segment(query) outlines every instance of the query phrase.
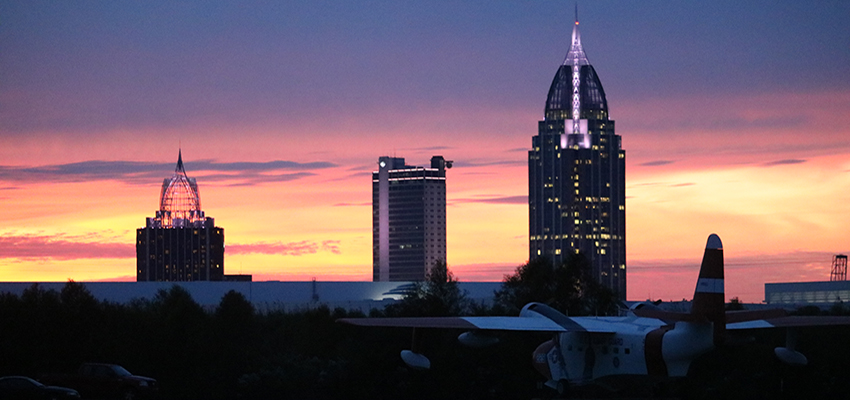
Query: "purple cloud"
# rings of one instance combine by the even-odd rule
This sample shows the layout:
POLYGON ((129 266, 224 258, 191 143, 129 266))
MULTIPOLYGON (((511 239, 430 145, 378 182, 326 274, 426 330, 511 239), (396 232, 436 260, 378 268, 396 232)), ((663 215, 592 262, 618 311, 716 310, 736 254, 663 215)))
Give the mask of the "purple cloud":
POLYGON ((766 163, 762 164, 762 166, 767 167, 769 167, 781 165, 789 165, 805 163, 808 160, 802 159, 786 159, 782 160, 779 160, 766 163))
MULTIPOLYGON (((34 167, 0 166, 0 181, 14 182, 20 185, 28 183, 83 182, 106 180, 114 180, 135 185, 149 185, 153 182, 158 184, 172 173, 176 163, 160 163, 125 161, 105 161, 94 160, 75 163, 50 165, 34 167)), ((278 160, 266 162, 243 162, 221 163, 210 160, 201 160, 184 163, 188 176, 201 178, 206 182, 226 182, 237 181, 228 186, 251 186, 264 183, 286 182, 316 175, 312 171, 336 167, 336 164, 328 162, 310 162, 304 163, 278 160), (281 171, 296 171, 282 173, 281 171)), ((10 190, 16 186, 7 186, 10 190)))
POLYGON ((528 204, 528 195, 521 195, 519 196, 511 196, 489 197, 473 198, 455 199, 451 202, 460 203, 477 203, 500 204, 528 204))
POLYGON ((673 163, 676 161, 668 160, 655 160, 657 161, 652 161, 639 164, 641 166, 659 166, 668 165, 673 163))

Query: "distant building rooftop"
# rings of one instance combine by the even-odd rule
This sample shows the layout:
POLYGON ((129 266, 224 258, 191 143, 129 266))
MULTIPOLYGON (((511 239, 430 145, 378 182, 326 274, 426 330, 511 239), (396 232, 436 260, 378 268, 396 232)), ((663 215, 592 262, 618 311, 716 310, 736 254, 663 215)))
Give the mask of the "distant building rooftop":
POLYGON ((807 305, 826 306, 834 304, 838 302, 845 302, 850 301, 850 281, 821 281, 817 282, 768 283, 765 284, 765 302, 772 305, 789 306, 802 306, 807 305))

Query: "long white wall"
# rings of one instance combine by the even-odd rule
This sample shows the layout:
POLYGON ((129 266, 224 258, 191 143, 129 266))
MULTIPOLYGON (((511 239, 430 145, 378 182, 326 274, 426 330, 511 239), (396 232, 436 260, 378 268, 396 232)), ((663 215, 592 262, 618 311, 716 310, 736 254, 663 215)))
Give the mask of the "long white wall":
MULTIPOLYGON (((274 281, 252 282, 222 282, 196 281, 194 282, 81 282, 96 299, 117 303, 127 303, 134 299, 153 299, 159 290, 167 290, 176 285, 186 289, 195 301, 206 308, 214 308, 228 291, 233 290, 242 294, 260 311, 285 310, 293 310, 307 308, 322 304, 332 308, 339 307, 367 312, 373 308, 383 308, 387 303, 399 300, 405 288, 410 286, 412 282, 315 282, 315 293, 313 282, 286 282, 274 281), (319 300, 314 301, 314 293, 319 300)), ((459 286, 462 291, 466 291, 469 299, 479 302, 492 303, 493 293, 501 287, 501 282, 460 282, 459 286)), ((35 282, 0 282, 0 292, 21 295, 24 290, 32 286, 35 282)), ((39 287, 48 290, 60 291, 67 282, 38 282, 39 287)))

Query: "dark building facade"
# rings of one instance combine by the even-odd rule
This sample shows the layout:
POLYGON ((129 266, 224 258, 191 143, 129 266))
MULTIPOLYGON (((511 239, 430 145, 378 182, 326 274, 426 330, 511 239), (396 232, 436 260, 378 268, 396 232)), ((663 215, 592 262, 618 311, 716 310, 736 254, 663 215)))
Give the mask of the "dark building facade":
POLYGON ((609 119, 607 102, 603 88, 594 68, 588 61, 581 44, 577 21, 573 30, 571 47, 564 62, 559 68, 550 87, 545 108, 544 120, 538 122, 538 134, 532 138, 532 148, 529 153, 529 260, 545 256, 559 264, 571 253, 581 253, 590 260, 594 275, 601 283, 617 292, 620 298, 626 298, 625 199, 625 151, 621 148, 621 137, 616 135, 614 121, 609 119))
POLYGON ((154 218, 146 218, 146 227, 137 229, 136 251, 137 255, 137 281, 220 281, 228 279, 224 274, 224 229, 216 226, 213 218, 206 217, 201 209, 199 193, 195 179, 187 176, 182 163, 182 152, 180 152, 174 173, 170 179, 165 179, 161 190, 160 209, 154 218))
POLYGON ((446 262, 446 169, 451 167, 451 161, 447 161, 441 156, 433 156, 429 167, 406 166, 404 158, 379 157, 379 169, 372 174, 373 200, 373 281, 422 281, 427 272, 437 261, 446 262))

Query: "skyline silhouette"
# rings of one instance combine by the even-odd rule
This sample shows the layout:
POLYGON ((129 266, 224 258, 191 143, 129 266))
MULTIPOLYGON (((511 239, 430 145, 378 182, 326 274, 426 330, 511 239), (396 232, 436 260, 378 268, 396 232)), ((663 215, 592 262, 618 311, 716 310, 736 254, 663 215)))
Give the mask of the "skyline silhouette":
MULTIPOLYGON (((436 152, 456 161, 447 188, 447 249, 449 266, 460 280, 500 280, 528 258, 527 153, 545 105, 546 89, 568 50, 574 5, 552 1, 481 4, 312 3, 62 3, 11 1, 0 4, 0 121, 0 281, 133 280, 134 231, 157 205, 159 184, 172 171, 174 154, 181 146, 186 166, 204 189, 204 209, 227 229, 225 260, 229 272, 254 274, 254 280, 371 280, 371 174, 378 156, 398 154, 419 165, 436 152)), ((660 1, 633 3, 605 1, 579 4, 583 44, 605 86, 611 114, 627 151, 626 184, 628 299, 691 298, 690 277, 697 271, 703 238, 714 231, 725 239, 728 271, 727 296, 761 302, 764 282, 828 280, 833 254, 847 253, 850 174, 850 29, 844 20, 850 5, 836 1, 810 5, 791 1, 694 4, 660 1)))

